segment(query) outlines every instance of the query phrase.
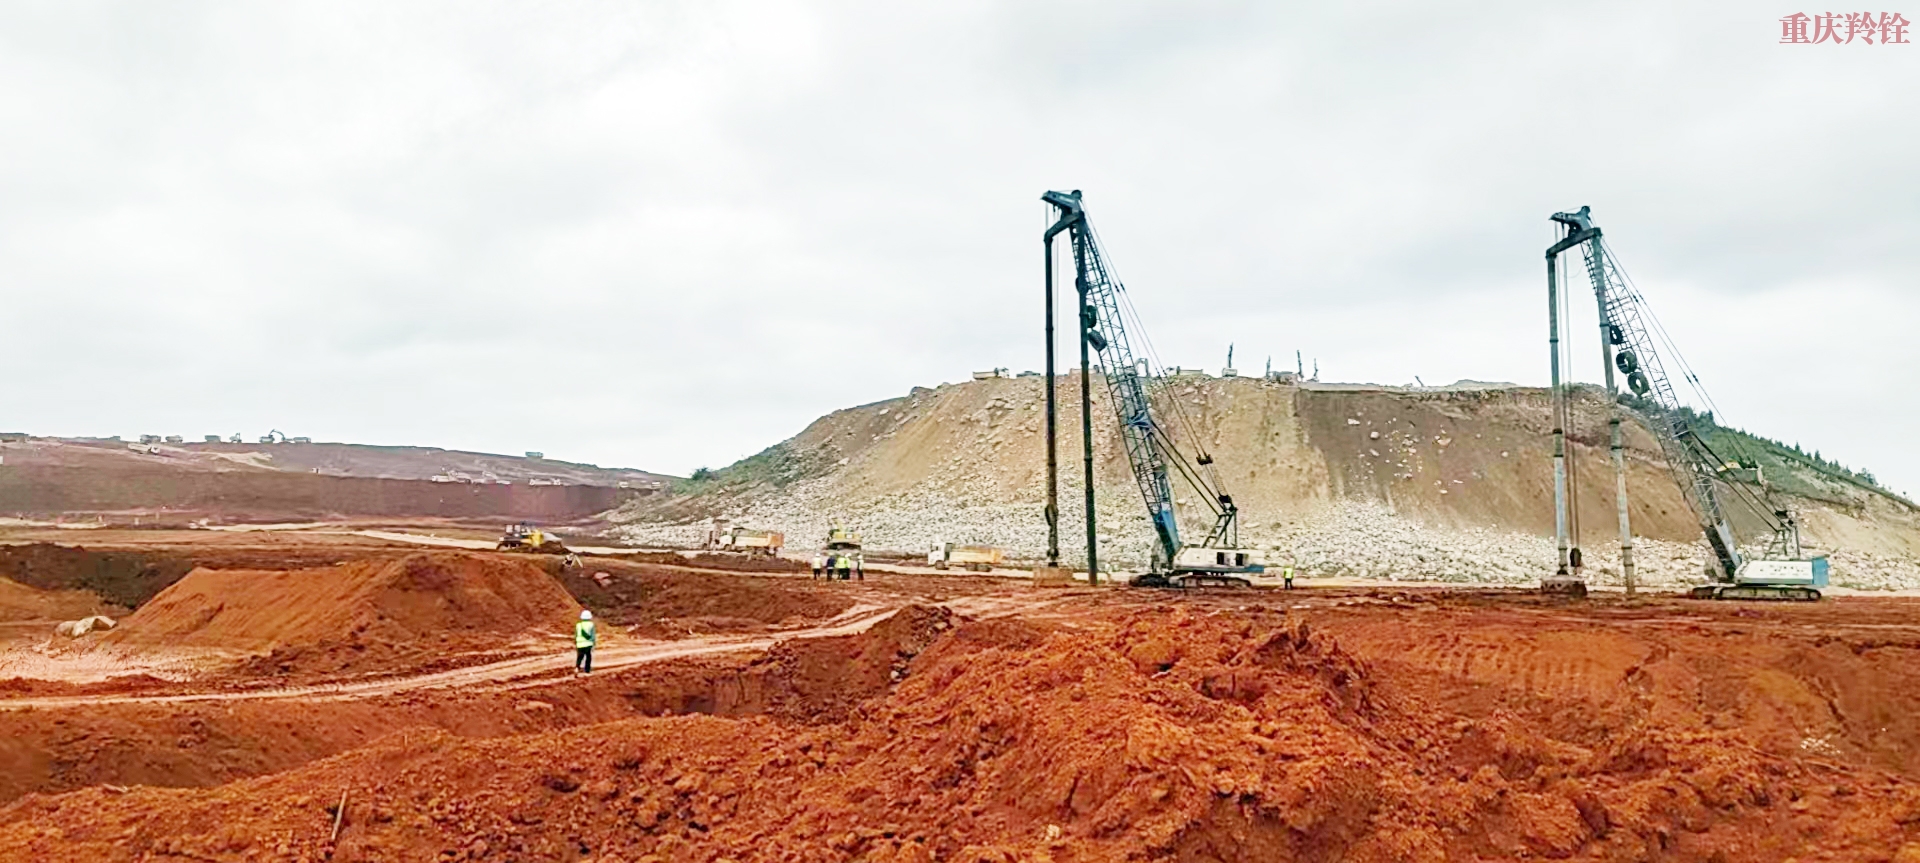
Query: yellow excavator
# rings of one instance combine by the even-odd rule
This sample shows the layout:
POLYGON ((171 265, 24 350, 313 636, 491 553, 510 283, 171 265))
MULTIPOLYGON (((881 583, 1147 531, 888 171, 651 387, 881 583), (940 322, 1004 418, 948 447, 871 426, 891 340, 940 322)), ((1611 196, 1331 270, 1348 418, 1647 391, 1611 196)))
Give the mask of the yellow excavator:
POLYGON ((567 554, 568 550, 560 540, 534 525, 524 522, 509 526, 497 544, 496 549, 502 551, 549 554, 567 554))

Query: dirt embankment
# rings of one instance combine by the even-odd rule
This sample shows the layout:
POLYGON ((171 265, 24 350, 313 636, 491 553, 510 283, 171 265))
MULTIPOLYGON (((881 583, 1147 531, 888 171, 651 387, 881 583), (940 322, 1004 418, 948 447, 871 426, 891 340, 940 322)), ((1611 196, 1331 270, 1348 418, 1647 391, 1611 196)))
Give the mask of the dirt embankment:
POLYGON ((671 565, 640 564, 605 558, 587 558, 583 569, 566 570, 553 563, 549 566, 569 592, 604 620, 647 638, 678 638, 697 633, 753 630, 816 622, 833 617, 852 607, 855 601, 842 593, 814 590, 803 580, 686 569, 689 561, 676 555, 661 555, 678 563, 671 565), (604 584, 593 575, 606 572, 608 578, 604 584))
MULTIPOLYGON (((678 639, 692 634, 766 631, 818 623, 847 611, 856 601, 844 592, 809 590, 804 581, 750 573, 804 570, 802 563, 727 555, 643 555, 585 558, 585 568, 567 568, 555 556, 314 546, 97 551, 44 544, 0 547, 0 621, 64 619, 100 612, 121 619, 121 631, 80 644, 171 655, 197 651, 213 656, 253 656, 231 674, 204 675, 199 683, 216 688, 254 678, 313 682, 339 673, 390 674, 446 669, 526 651, 513 640, 564 637, 582 605, 595 611, 607 626, 647 638, 678 639), (662 564, 634 563, 628 557, 665 560, 662 564), (7 573, 26 580, 24 585, 4 579, 7 573)), ((17 679, 1 683, 10 692, 48 695, 145 691, 179 686, 139 675, 86 684, 17 679)))
POLYGON ((1745 729, 1688 720, 1713 706, 1637 685, 1631 670, 1612 689, 1583 695, 1628 705, 1620 713, 1592 712, 1593 727, 1535 723, 1499 703, 1438 696, 1496 690, 1517 704, 1556 666, 1483 684, 1438 674, 1411 682, 1370 654, 1384 643, 1352 629, 1359 653, 1325 631, 1273 611, 1192 608, 1115 610, 1051 632, 1015 620, 961 626, 916 655, 903 681, 838 722, 807 726, 707 716, 638 719, 534 735, 477 740, 418 730, 288 772, 205 790, 91 789, 56 798, 30 797, 0 811, 0 856, 132 860, 156 855, 242 860, 249 854, 307 859, 650 859, 919 860, 1297 859, 1365 861, 1463 859, 1890 860, 1920 852, 1920 784, 1832 753, 1782 752, 1753 744, 1745 729), (333 803, 351 787, 339 845, 328 843, 333 803))
POLYGON ((0 577, 43 590, 77 590, 91 592, 104 602, 125 610, 139 607, 196 568, 278 570, 339 564, 348 559, 389 559, 411 553, 413 549, 334 548, 287 543, 258 548, 210 546, 169 549, 99 549, 39 542, 21 545, 0 545, 0 577))
POLYGON ((113 616, 125 612, 121 608, 103 602, 91 592, 75 590, 44 590, 28 586, 0 577, 0 623, 22 621, 70 620, 97 614, 113 616))
POLYGON ((96 705, 70 711, 0 711, 0 804, 31 793, 59 793, 95 785, 205 787, 286 770, 371 743, 401 728, 435 728, 466 738, 537 733, 642 716, 705 714, 733 717, 767 715, 786 721, 817 723, 844 720, 858 704, 887 694, 905 676, 911 659, 958 621, 937 607, 911 606, 873 628, 857 634, 786 642, 763 655, 731 655, 675 660, 599 673, 587 679, 555 679, 523 687, 419 691, 362 700, 312 701, 297 705, 247 700, 159 705, 132 703, 96 705))
POLYGON ((807 572, 811 569, 807 564, 787 558, 749 554, 702 552, 687 554, 669 552, 638 552, 593 558, 597 560, 613 559, 633 562, 751 573, 792 573, 807 572))
POLYGON ((1759 749, 1780 757, 1844 761, 1920 780, 1920 639, 1913 628, 1920 604, 1906 599, 1877 604, 1845 597, 1793 609, 1735 604, 1662 610, 1632 603, 1577 616, 1557 614, 1553 605, 1519 609, 1510 595, 1477 604, 1472 601, 1395 603, 1382 609, 1346 610, 1319 616, 1319 627, 1374 664, 1377 679, 1458 712, 1580 746, 1597 747, 1655 726, 1683 734, 1724 734, 1730 746, 1759 749))
POLYGON ((537 458, 409 446, 387 446, 318 442, 247 443, 195 441, 138 446, 112 440, 29 437, 19 440, 0 440, 0 451, 8 466, 80 467, 109 471, 139 468, 210 472, 270 472, 427 481, 435 475, 472 480, 505 481, 520 485, 535 479, 572 485, 651 488, 673 478, 634 469, 607 468, 541 457, 537 458))
MULTIPOLYGON (((1320 389, 1238 378, 1179 380, 1155 394, 1158 410, 1189 452, 1203 446, 1216 457, 1215 470, 1246 516, 1241 529, 1258 536, 1270 526, 1337 500, 1384 504, 1406 515, 1446 525, 1494 526, 1533 533, 1551 533, 1548 400, 1544 391, 1514 387, 1424 392, 1372 388, 1320 389)), ((1038 503, 1044 474, 1043 387, 1037 378, 966 382, 828 414, 794 437, 690 487, 690 494, 633 501, 629 515, 648 522, 746 510, 745 520, 787 527, 789 536, 825 535, 803 508, 782 507, 779 498, 796 496, 835 512, 861 512, 941 493, 954 499, 910 519, 861 519, 871 546, 919 552, 936 533, 951 541, 973 541, 968 533, 1000 532, 976 509, 993 502, 1038 503)), ((1628 423, 1635 519, 1645 536, 1688 540, 1697 531, 1647 432, 1628 423)), ((1096 380, 1096 480, 1116 509, 1103 515, 1120 531, 1146 531, 1117 426, 1096 380)), ((1582 500, 1596 512, 1612 512, 1605 439, 1578 435, 1582 500)), ((1603 402, 1581 400, 1582 427, 1605 429, 1603 402)), ((1195 500, 1180 507, 1189 527, 1204 533, 1212 518, 1195 500)), ((1022 534, 995 538, 1033 555, 1045 540, 1022 534)), ((1061 428, 1078 428, 1077 403, 1062 405, 1061 428)), ((1063 481, 1079 484, 1078 463, 1064 466, 1063 481)))
POLYGON ((137 607, 182 577, 195 566, 190 558, 153 552, 104 552, 46 543, 0 547, 0 577, 41 590, 87 590, 103 601, 124 609, 137 607))
POLYGON ((183 470, 163 464, 103 467, 9 466, 0 475, 0 512, 30 516, 142 512, 180 525, 199 518, 236 522, 296 521, 361 517, 423 517, 528 519, 549 523, 567 522, 603 512, 647 490, 594 486, 484 485, 262 471, 183 470))
MULTIPOLYGON (((1311 575, 1501 582, 1534 581, 1554 560, 1550 401, 1541 389, 1506 386, 1415 389, 1282 383, 1237 378, 1174 380, 1155 395, 1162 416, 1188 451, 1201 444, 1215 457, 1213 469, 1240 509, 1240 540, 1311 575)), ((1014 378, 956 384, 828 414, 793 437, 674 493, 631 502, 611 516, 622 534, 640 543, 690 543, 704 534, 706 517, 725 514, 741 524, 785 531, 799 549, 839 521, 859 528, 871 552, 920 553, 938 541, 998 545, 1029 561, 1044 555, 1044 399, 1039 379, 1014 378)), ((1866 588, 1920 587, 1920 511, 1884 494, 1796 475, 1797 489, 1814 482, 1818 495, 1796 500, 1810 550, 1832 553, 1836 584, 1866 588)), ((1701 577, 1702 536, 1653 439, 1637 419, 1625 426, 1630 508, 1642 583, 1693 583, 1701 577)), ((1580 540, 1596 580, 1618 582, 1613 492, 1604 398, 1585 392, 1576 404, 1574 493, 1582 514, 1580 540)), ((1095 386, 1096 508, 1108 548, 1102 559, 1143 566, 1153 537, 1101 386, 1095 386)), ((1212 513, 1181 486, 1175 494, 1184 531, 1205 536, 1212 513)), ((1743 542, 1764 541, 1759 520, 1730 494, 1728 507, 1743 542)), ((1083 520, 1081 497, 1072 493, 1061 500, 1064 524, 1083 520)), ((1060 477, 1068 489, 1080 487, 1080 463, 1068 459, 1060 477)), ((1063 429, 1078 428, 1077 402, 1067 399, 1059 419, 1063 429)))
POLYGON ((454 552, 421 552, 390 560, 359 561, 341 566, 286 571, 196 569, 149 601, 101 641, 106 645, 172 651, 199 649, 229 654, 268 654, 268 664, 282 671, 346 671, 382 669, 463 650, 500 650, 523 638, 566 632, 581 607, 559 584, 533 563, 507 555, 454 552))
POLYGON ((722 716, 768 715, 791 721, 814 723, 844 721, 862 702, 886 695, 892 686, 906 676, 912 659, 956 624, 956 617, 944 609, 910 605, 865 632, 854 635, 783 642, 743 666, 730 661, 678 663, 660 668, 627 694, 628 702, 642 715, 708 714, 722 716))

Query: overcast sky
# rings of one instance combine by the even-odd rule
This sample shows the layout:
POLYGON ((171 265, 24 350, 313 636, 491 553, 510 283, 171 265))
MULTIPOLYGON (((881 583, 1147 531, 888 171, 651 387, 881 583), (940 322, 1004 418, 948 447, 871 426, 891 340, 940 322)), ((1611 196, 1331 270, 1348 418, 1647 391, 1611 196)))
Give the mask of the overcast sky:
MULTIPOLYGON (((7 394, 0 429, 62 435, 260 433, 517 452, 679 473, 728 463, 795 433, 817 415, 996 367, 1039 368, 1041 192, 1077 187, 1165 362, 1219 368, 1231 341, 1242 371, 1317 357, 1325 380, 1436 384, 1462 378, 1546 382, 1543 250, 1554 238, 1548 214, 1585 204, 1731 423, 1870 469, 1893 488, 1920 493, 1919 272, 1912 239, 1920 227, 1920 45, 1779 45, 1782 6, 1705 3, 1182 3, 119 3, 0 4, 0 262, 7 394)), ((1599 378, 1590 299, 1576 306, 1578 377, 1599 378)))

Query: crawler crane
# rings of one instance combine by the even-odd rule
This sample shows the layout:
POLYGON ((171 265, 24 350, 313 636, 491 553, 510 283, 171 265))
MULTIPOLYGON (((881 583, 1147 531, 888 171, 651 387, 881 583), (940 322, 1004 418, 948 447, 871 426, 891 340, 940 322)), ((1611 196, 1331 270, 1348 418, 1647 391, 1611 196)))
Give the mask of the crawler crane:
MULTIPOLYGON (((1574 213, 1556 213, 1550 218, 1565 228, 1564 237, 1548 250, 1550 293, 1555 279, 1555 262, 1559 253, 1579 247, 1598 302, 1607 388, 1616 405, 1611 423, 1613 459, 1618 483, 1623 569, 1632 585, 1631 538, 1627 523, 1615 371, 1624 376, 1633 404, 1645 418, 1687 503, 1701 525, 1709 547, 1708 582, 1691 590, 1694 598, 1725 599, 1817 600, 1828 581, 1828 562, 1824 556, 1803 557, 1796 518, 1756 471, 1748 481, 1740 464, 1714 451, 1695 426, 1692 414, 1681 406, 1658 352, 1645 301, 1624 276, 1591 219, 1590 208, 1584 206, 1574 213), (1775 534, 1763 557, 1749 559, 1740 553, 1721 495, 1722 486, 1744 497, 1775 534)), ((1558 322, 1554 320, 1555 360, 1556 438, 1560 437, 1571 412, 1566 402, 1570 394, 1559 385, 1558 322)), ((1556 491, 1563 575, 1567 566, 1565 468, 1557 465, 1556 491)), ((1564 458, 1564 440, 1555 440, 1556 462, 1564 458)), ((1578 567, 1577 548, 1572 565, 1578 567)))
POLYGON ((1181 587, 1210 583, 1249 586, 1246 576, 1265 571, 1258 552, 1238 547, 1237 508, 1214 474, 1212 457, 1203 450, 1191 459, 1182 452, 1153 413, 1147 388, 1153 371, 1145 358, 1137 358, 1121 315, 1122 286, 1106 266, 1078 192, 1049 191, 1041 198, 1057 211, 1059 218, 1046 234, 1048 239, 1065 230, 1071 234, 1084 343, 1099 354, 1104 379, 1119 422, 1122 440, 1134 478, 1146 505, 1157 538, 1150 570, 1132 581, 1136 586, 1181 587), (1215 517, 1213 527, 1198 546, 1182 543, 1170 475, 1177 473, 1215 517))

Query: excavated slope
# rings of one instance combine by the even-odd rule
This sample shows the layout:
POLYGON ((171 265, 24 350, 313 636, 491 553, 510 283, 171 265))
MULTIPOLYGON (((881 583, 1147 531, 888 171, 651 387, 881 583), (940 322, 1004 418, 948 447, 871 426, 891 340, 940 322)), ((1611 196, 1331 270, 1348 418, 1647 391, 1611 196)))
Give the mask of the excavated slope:
POLYGON ((241 654, 270 652, 302 665, 320 664, 346 669, 400 657, 465 647, 468 642, 496 646, 504 640, 544 632, 564 632, 581 608, 565 589, 541 568, 509 556, 460 552, 421 552, 396 559, 356 561, 338 566, 286 571, 196 569, 154 597, 105 639, 107 643, 164 650, 192 648, 241 654))
MULTIPOLYGON (((1331 384, 1292 385, 1247 378, 1189 378, 1173 382, 1157 395, 1160 414, 1189 450, 1196 439, 1214 454, 1220 479, 1242 509, 1242 544, 1269 549, 1277 560, 1294 560, 1305 574, 1482 581, 1531 581, 1553 560, 1549 402, 1544 390, 1505 386, 1463 386, 1419 390, 1331 384)), ((870 548, 917 552, 940 541, 996 544, 1028 560, 1044 554, 1044 392, 1039 378, 1009 378, 917 389, 909 396, 833 412, 795 437, 670 495, 632 502, 614 515, 628 539, 645 542, 692 542, 704 535, 706 519, 722 514, 746 525, 787 531, 790 548, 803 548, 836 520, 861 530, 870 548)), ((1859 586, 1920 586, 1920 516, 1904 501, 1821 476, 1796 475, 1797 485, 1813 492, 1798 502, 1809 546, 1833 553, 1838 581, 1859 586)), ((1699 532, 1649 433, 1635 421, 1626 434, 1632 525, 1642 541, 1637 557, 1643 578, 1655 583, 1690 583, 1704 567, 1699 532)), ((1096 505, 1108 559, 1136 567, 1145 560, 1152 536, 1120 446, 1117 424, 1095 378, 1096 505)), ((1587 559, 1603 580, 1618 577, 1611 469, 1607 461, 1604 400, 1591 394, 1580 401, 1572 437, 1587 559)), ((1084 562, 1077 376, 1061 380, 1062 546, 1070 558, 1084 562)), ((1183 530, 1202 536, 1210 522, 1201 503, 1180 488, 1183 530)), ((1747 541, 1761 539, 1758 519, 1738 506, 1733 514, 1747 541)))
MULTIPOLYGON (((1860 751, 1835 725, 1880 728, 1876 713, 1845 713, 1899 687, 1857 686, 1834 698, 1832 672, 1897 681, 1902 662, 1862 658, 1842 640, 1822 648, 1786 627, 1758 637, 1714 620, 1594 627, 1551 610, 1398 609, 1311 626, 1290 614, 1187 607, 1089 614, 1052 630, 1018 618, 963 624, 942 635, 949 617, 922 611, 905 629, 848 640, 820 678, 771 657, 722 689, 778 705, 805 692, 874 692, 851 711, 830 711, 818 725, 727 716, 727 701, 685 705, 718 715, 643 718, 479 739, 418 727, 292 770, 204 789, 98 786, 63 795, 30 795, 0 810, 0 858, 11 860, 223 860, 889 861, 1507 861, 1910 861, 1920 855, 1920 787, 1887 752, 1860 751), (1478 665, 1421 666, 1464 633, 1485 638, 1478 665), (1802 662, 1772 662, 1784 637, 1802 662), (1494 665, 1501 658, 1531 666, 1524 675, 1494 665), (1566 644, 1595 645, 1576 658, 1566 644)), ((654 698, 662 687, 627 685, 635 702, 654 698)), ((556 688, 575 699, 587 682, 556 688)))

